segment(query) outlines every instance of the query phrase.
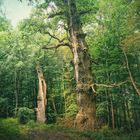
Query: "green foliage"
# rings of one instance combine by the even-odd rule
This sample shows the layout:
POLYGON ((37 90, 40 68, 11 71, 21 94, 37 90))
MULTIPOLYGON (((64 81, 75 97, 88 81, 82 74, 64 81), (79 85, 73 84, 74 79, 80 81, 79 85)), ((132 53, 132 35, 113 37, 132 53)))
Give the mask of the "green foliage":
POLYGON ((10 28, 10 24, 8 20, 4 17, 0 16, 0 32, 3 31, 8 31, 10 28))
MULTIPOLYGON (((89 33, 87 37, 87 41, 90 47, 90 52, 92 56, 97 64, 93 64, 92 69, 93 67, 93 72, 96 78, 96 83, 107 85, 105 86, 101 86, 97 87, 97 118, 101 121, 102 125, 107 124, 112 128, 112 123, 113 118, 112 113, 116 116, 114 118, 115 123, 115 127, 120 127, 120 124, 118 123, 116 118, 123 118, 124 124, 126 123, 128 127, 127 130, 135 129, 132 122, 137 121, 131 118, 133 118, 132 108, 135 106, 136 101, 136 97, 133 101, 133 96, 137 97, 136 93, 133 89, 132 85, 128 83, 122 85, 118 87, 114 87, 110 88, 107 86, 117 83, 121 83, 121 81, 126 81, 130 78, 126 67, 126 63, 124 58, 124 54, 122 52, 122 46, 125 50, 128 58, 131 71, 136 83, 139 81, 134 73, 140 74, 137 70, 138 66, 136 63, 139 61, 140 56, 138 54, 140 50, 136 47, 139 43, 139 28, 137 25, 137 33, 134 33, 136 29, 132 28, 138 23, 133 19, 134 12, 138 17, 138 13, 134 7, 139 5, 138 1, 133 1, 130 5, 124 0, 115 0, 117 1, 109 0, 105 0, 103 1, 99 1, 98 5, 99 9, 96 15, 96 19, 94 23, 92 28, 91 26, 89 31, 87 30, 89 33), (128 108, 124 107, 124 103, 128 104, 128 108), (113 107, 113 112, 111 109, 111 103, 113 107), (127 110, 126 117, 124 115, 127 110), (135 6, 132 8, 131 6, 135 6), (133 25, 131 24, 133 21, 133 25), (129 117, 129 113, 131 114, 129 117)), ((140 112, 137 108, 135 112, 140 112)))
POLYGON ((105 139, 103 135, 103 134, 96 132, 89 131, 85 131, 81 133, 81 136, 83 136, 89 139, 90 140, 94 139, 99 140, 104 140, 105 139))
POLYGON ((1 114, 0 112, 0 117, 6 117, 7 116, 6 112, 7 113, 6 111, 8 110, 8 98, 1 98, 0 96, 0 110, 1 114))
POLYGON ((42 123, 38 123, 33 120, 29 120, 25 127, 29 128, 30 129, 46 129, 48 126, 46 124, 42 123))
POLYGON ((21 124, 25 124, 29 122, 31 120, 35 120, 35 114, 33 110, 26 107, 22 107, 18 109, 18 120, 21 124))
POLYGON ((12 118, 8 118, 10 119, 0 119, 0 139, 3 140, 14 140, 19 139, 20 134, 20 130, 19 125, 17 120, 12 118))
POLYGON ((5 140, 32 140, 40 136, 39 139, 48 140, 54 138, 57 133, 57 139, 62 139, 67 140, 68 138, 71 140, 81 140, 79 139, 88 140, 94 140, 92 139, 99 140, 139 140, 140 133, 138 132, 140 131, 136 131, 132 133, 122 133, 121 131, 117 130, 111 130, 108 126, 104 126, 100 131, 80 131, 76 129, 72 128, 74 129, 65 128, 61 126, 53 125, 49 125, 37 123, 31 120, 25 125, 21 125, 17 120, 12 118, 7 118, 9 119, 0 119, 0 139, 5 140))
POLYGON ((138 140, 139 138, 139 132, 137 131, 133 133, 128 133, 130 134, 122 132, 116 129, 117 130, 111 130, 108 126, 104 126, 100 131, 93 131, 95 132, 91 131, 87 131, 81 132, 81 133, 80 135, 85 137, 90 140, 96 139, 97 140, 138 140))
MULTIPOLYGON (((57 16, 48 20, 48 14, 46 14, 46 10, 52 0, 46 0, 46 2, 35 7, 29 18, 20 22, 16 29, 12 30, 9 21, 3 16, 0 17, 0 117, 9 117, 14 115, 14 110, 17 104, 19 109, 18 118, 21 123, 27 123, 27 128, 46 128, 46 125, 40 125, 29 119, 34 119, 33 110, 28 108, 35 108, 37 103, 38 80, 35 67, 37 63, 41 64, 47 84, 47 104, 46 115, 48 123, 69 124, 71 128, 73 125, 73 121, 77 112, 76 96, 74 74, 71 60, 73 59, 72 54, 69 48, 64 47, 53 50, 43 50, 42 47, 51 47, 57 44, 62 38, 66 38, 65 42, 69 42, 69 33, 67 27, 67 9, 62 1, 58 0, 53 0, 57 8, 51 11, 50 15, 59 12, 66 13, 63 15, 57 16), (48 32, 57 37, 57 39, 49 36, 48 32), (17 98, 15 95, 17 92, 17 98), (24 105, 27 108, 23 108, 24 105)), ((110 127, 113 127, 113 113, 114 115, 115 128, 119 128, 125 131, 125 129, 131 131, 139 128, 140 124, 139 120, 140 116, 140 100, 135 91, 131 83, 123 53, 121 48, 123 47, 127 55, 131 72, 138 87, 139 87, 140 76, 140 46, 140 33, 139 10, 140 4, 139 0, 133 0, 131 3, 126 0, 76 0, 79 15, 80 13, 87 13, 81 15, 82 26, 86 34, 86 40, 89 47, 89 52, 93 59, 92 69, 95 82, 107 86, 97 86, 97 93, 96 116, 103 127, 100 132, 93 132, 87 131, 82 133, 82 135, 91 139, 120 139, 118 130, 111 131, 110 127), (124 81, 129 81, 119 86, 114 86, 124 81)), ((122 136, 122 139, 132 139, 127 136, 122 136)), ((55 126, 47 126, 51 129, 55 126)), ((15 128, 12 129, 16 131, 15 128)))

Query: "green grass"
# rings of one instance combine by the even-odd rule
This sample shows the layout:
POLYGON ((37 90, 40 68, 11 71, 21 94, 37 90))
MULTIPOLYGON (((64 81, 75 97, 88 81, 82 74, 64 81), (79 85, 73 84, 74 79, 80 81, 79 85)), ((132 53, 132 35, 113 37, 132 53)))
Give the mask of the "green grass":
POLYGON ((56 133, 57 134, 57 138, 60 137, 59 139, 60 139, 67 136, 69 137, 65 139, 68 140, 82 140, 80 139, 87 140, 139 140, 140 138, 140 131, 136 131, 132 133, 127 133, 117 130, 118 129, 112 130, 107 127, 103 127, 101 130, 95 131, 80 131, 76 129, 72 128, 65 128, 62 126, 55 125, 50 125, 35 123, 34 121, 30 121, 25 125, 18 124, 20 123, 16 120, 18 119, 8 118, 10 119, 0 119, 0 140, 34 140, 34 138, 33 139, 32 134, 40 135, 40 138, 42 135, 42 139, 40 139, 36 138, 35 140, 49 140, 51 139, 47 139, 47 135, 49 135, 49 137, 53 137, 56 133), (28 133, 31 132, 33 133, 28 133))

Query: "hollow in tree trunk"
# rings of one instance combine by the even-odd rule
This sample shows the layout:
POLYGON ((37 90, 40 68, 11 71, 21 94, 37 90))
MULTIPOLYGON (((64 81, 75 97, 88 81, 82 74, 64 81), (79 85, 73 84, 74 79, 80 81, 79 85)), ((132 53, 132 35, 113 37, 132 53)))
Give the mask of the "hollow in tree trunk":
POLYGON ((37 65, 36 70, 37 70, 38 78, 38 89, 37 104, 37 113, 36 111, 37 115, 37 122, 39 122, 44 123, 46 120, 46 116, 45 114, 47 101, 46 98, 46 84, 45 79, 43 75, 42 69, 41 69, 40 65, 37 65))

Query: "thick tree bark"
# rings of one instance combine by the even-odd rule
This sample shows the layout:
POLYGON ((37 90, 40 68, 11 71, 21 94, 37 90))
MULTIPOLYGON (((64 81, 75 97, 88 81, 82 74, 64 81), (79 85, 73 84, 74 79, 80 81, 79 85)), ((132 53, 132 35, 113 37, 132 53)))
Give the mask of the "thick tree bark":
POLYGON ((82 27, 80 21, 80 16, 79 16, 77 11, 76 4, 75 0, 65 0, 66 5, 68 9, 67 18, 68 16, 68 26, 70 37, 71 48, 73 53, 73 60, 75 71, 76 86, 77 92, 77 101, 79 109, 75 120, 75 126, 80 129, 93 129, 95 128, 96 116, 96 106, 95 102, 96 100, 95 91, 93 86, 93 82, 91 70, 91 65, 90 56, 88 52, 88 48, 87 44, 85 40, 85 35, 82 30, 82 27))
POLYGON ((45 123, 44 122, 46 121, 46 117, 45 114, 47 101, 46 98, 46 84, 45 79, 43 75, 43 73, 39 65, 37 65, 36 70, 37 70, 38 78, 38 89, 37 104, 37 122, 45 123))

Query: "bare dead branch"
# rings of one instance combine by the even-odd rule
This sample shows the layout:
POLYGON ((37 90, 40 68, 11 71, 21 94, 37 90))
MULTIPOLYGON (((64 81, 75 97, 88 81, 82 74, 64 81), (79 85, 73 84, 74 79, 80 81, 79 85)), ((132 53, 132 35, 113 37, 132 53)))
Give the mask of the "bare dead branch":
POLYGON ((116 83, 108 85, 106 84, 99 84, 95 83, 94 85, 98 87, 104 87, 109 88, 118 87, 122 85, 127 83, 128 81, 129 80, 125 81, 124 81, 116 84, 116 83))
POLYGON ((58 44, 51 47, 46 47, 46 45, 41 48, 44 49, 54 49, 55 48, 56 49, 62 46, 66 46, 70 47, 70 44, 69 43, 65 43, 62 42, 58 43, 58 44))
POLYGON ((56 40, 61 43, 62 42, 66 40, 68 38, 64 37, 63 39, 60 39, 54 35, 47 31, 45 33, 49 35, 51 38, 52 40, 52 38, 56 40))
POLYGON ((91 9, 87 10, 81 11, 80 10, 79 15, 91 14, 95 14, 97 10, 98 9, 91 9))
POLYGON ((53 36, 50 32, 46 31, 45 30, 45 34, 47 34, 52 38, 58 41, 59 42, 61 42, 61 40, 54 35, 53 36))
POLYGON ((49 18, 54 18, 54 17, 63 15, 64 17, 64 12, 60 11, 60 12, 50 14, 48 17, 49 18))

